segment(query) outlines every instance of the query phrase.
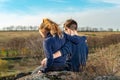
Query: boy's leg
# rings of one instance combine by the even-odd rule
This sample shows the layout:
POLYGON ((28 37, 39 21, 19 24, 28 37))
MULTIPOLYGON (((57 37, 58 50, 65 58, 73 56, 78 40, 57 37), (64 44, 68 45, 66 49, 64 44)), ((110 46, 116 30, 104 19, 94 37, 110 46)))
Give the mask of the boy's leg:
POLYGON ((71 62, 70 61, 66 61, 65 70, 67 71, 71 71, 71 62))

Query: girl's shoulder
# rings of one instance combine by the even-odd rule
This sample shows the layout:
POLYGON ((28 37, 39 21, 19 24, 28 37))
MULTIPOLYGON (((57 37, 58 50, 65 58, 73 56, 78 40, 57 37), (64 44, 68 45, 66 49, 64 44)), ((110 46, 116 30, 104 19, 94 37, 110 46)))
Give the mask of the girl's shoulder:
POLYGON ((47 37, 44 41, 44 42, 49 43, 53 41, 53 37, 47 37))

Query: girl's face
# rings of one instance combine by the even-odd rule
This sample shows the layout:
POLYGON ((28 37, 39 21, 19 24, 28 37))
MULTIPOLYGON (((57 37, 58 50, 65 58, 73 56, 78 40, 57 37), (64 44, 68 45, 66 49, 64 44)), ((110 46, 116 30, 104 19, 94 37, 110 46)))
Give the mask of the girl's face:
POLYGON ((47 32, 45 31, 39 30, 40 35, 44 38, 47 36, 47 32))

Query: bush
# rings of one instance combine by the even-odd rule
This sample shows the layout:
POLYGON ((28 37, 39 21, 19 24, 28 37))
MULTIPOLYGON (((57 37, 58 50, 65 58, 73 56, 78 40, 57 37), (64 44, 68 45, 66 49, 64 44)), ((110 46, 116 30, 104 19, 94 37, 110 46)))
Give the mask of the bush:
POLYGON ((29 51, 30 49, 29 57, 30 55, 33 56, 40 56, 40 58, 43 58, 44 57, 43 50, 43 46, 42 42, 44 40, 38 35, 31 35, 31 36, 27 38, 26 43, 26 47, 29 51))
POLYGON ((0 72, 5 71, 8 69, 8 62, 5 60, 1 60, 0 58, 0 72))
POLYGON ((94 49, 101 48, 101 49, 107 47, 112 44, 115 44, 120 43, 120 34, 112 34, 114 35, 104 36, 101 38, 97 36, 98 37, 89 37, 88 35, 87 39, 90 52, 90 53, 94 51, 96 50, 94 49))
POLYGON ((18 37, 14 38, 8 41, 8 43, 4 46, 6 46, 6 50, 9 51, 8 56, 15 56, 20 55, 23 48, 25 48, 25 43, 26 39, 21 37, 18 37))
MULTIPOLYGON (((38 35, 31 35, 31 36, 24 38, 20 37, 18 38, 14 38, 12 39, 7 43, 5 49, 6 47, 7 54, 5 55, 9 56, 13 56, 11 57, 16 56, 28 56, 33 57, 38 56, 36 57, 42 58, 44 57, 43 48, 42 41, 44 40, 38 35)), ((96 49, 101 48, 101 49, 107 47, 112 44, 116 44, 120 42, 120 34, 112 34, 114 35, 102 36, 104 37, 94 36, 95 37, 89 36, 87 37, 88 45, 90 53, 96 52, 95 51, 96 49)))
POLYGON ((42 38, 38 35, 32 35, 26 38, 18 37, 20 38, 14 38, 7 42, 9 43, 6 44, 6 48, 8 52, 8 57, 12 57, 11 56, 13 57, 20 56, 35 57, 37 56, 38 57, 39 55, 40 58, 44 57, 43 53, 42 38))
POLYGON ((101 76, 109 75, 112 76, 117 76, 117 74, 120 74, 119 70, 120 72, 120 57, 119 59, 120 53, 120 44, 116 45, 112 45, 104 49, 101 49, 97 50, 94 54, 90 54, 89 57, 87 64, 87 68, 86 72, 91 73, 88 75, 101 76))

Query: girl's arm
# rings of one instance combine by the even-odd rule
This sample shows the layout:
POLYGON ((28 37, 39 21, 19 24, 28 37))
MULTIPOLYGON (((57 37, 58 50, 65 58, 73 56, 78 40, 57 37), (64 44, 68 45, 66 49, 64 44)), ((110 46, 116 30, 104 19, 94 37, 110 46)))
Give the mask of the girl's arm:
POLYGON ((44 70, 41 72, 47 72, 49 68, 50 68, 53 63, 53 54, 51 53, 53 53, 51 48, 52 46, 50 39, 49 39, 45 41, 44 41, 43 45, 44 51, 46 55, 47 61, 46 62, 46 66, 44 70))

